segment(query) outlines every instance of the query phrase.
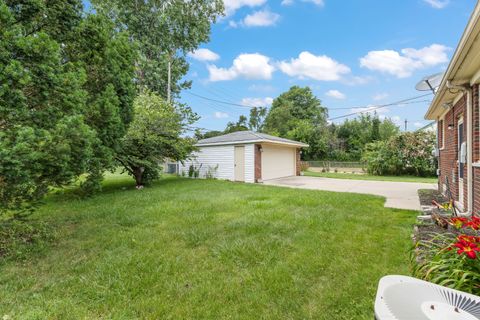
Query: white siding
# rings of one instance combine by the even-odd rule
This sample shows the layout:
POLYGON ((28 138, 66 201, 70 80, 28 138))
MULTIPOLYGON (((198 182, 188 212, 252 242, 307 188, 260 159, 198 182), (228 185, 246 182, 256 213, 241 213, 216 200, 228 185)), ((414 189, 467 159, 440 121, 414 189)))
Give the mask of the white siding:
MULTIPOLYGON (((180 174, 185 171, 184 175, 188 175, 188 171, 191 164, 197 167, 201 165, 200 172, 200 178, 204 178, 209 168, 215 168, 218 164, 218 168, 216 171, 216 178, 234 181, 234 145, 229 145, 227 146, 220 146, 200 147, 200 150, 194 154, 192 159, 187 161, 182 165, 180 163, 180 174)), ((245 182, 254 183, 254 144, 247 144, 245 147, 245 182)))
POLYGON ((255 149, 254 144, 247 144, 249 145, 245 145, 245 182, 250 183, 255 183, 255 149))

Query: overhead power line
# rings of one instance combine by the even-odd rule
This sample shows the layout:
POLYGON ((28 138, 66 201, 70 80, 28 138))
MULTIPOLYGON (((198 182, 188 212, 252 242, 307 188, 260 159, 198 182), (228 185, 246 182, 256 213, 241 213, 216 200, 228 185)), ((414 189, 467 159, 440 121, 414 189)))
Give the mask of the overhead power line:
POLYGON ((192 92, 186 91, 187 93, 191 95, 205 100, 223 104, 240 107, 245 108, 245 107, 249 108, 253 108, 256 106, 252 106, 235 103, 231 102, 214 99, 200 95, 197 94, 192 92))
MULTIPOLYGON (((376 106, 354 107, 356 108, 360 108, 365 109, 367 110, 363 110, 354 112, 340 116, 335 117, 327 119, 330 121, 334 120, 348 117, 354 115, 363 113, 370 112, 383 108, 390 106, 400 105, 411 104, 415 103, 426 102, 427 101, 412 101, 414 100, 425 97, 433 94, 431 93, 427 93, 429 94, 425 94, 405 99, 394 102, 376 106)), ((354 108, 349 108, 352 109, 354 108)))
MULTIPOLYGON (((409 98, 390 103, 374 106, 361 106, 351 107, 329 108, 326 109, 330 110, 340 110, 363 109, 369 109, 354 112, 340 116, 335 117, 328 119, 329 121, 343 118, 358 114, 374 111, 383 108, 391 106, 405 105, 410 104, 430 102, 430 100, 416 100, 418 99, 432 95, 432 93, 425 94, 409 98)), ((254 108, 255 106, 240 104, 229 101, 215 99, 194 93, 192 92, 186 91, 186 93, 201 99, 221 104, 238 107, 245 108, 254 108)))

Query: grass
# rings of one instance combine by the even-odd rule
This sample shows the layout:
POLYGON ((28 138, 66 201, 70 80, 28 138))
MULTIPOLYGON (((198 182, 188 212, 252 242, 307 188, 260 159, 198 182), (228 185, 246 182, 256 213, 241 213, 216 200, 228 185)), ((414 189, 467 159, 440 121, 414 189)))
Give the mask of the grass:
POLYGON ((429 183, 437 183, 438 180, 437 177, 427 177, 405 176, 378 176, 366 174, 339 173, 331 172, 322 172, 304 171, 304 176, 320 177, 341 179, 360 180, 384 181, 403 182, 429 183))
POLYGON ((372 319, 374 298, 378 281, 385 274, 408 274, 408 251, 411 246, 410 235, 416 212, 383 208, 384 198, 363 195, 314 191, 253 185, 210 180, 193 180, 168 177, 141 191, 136 190, 129 177, 109 177, 101 195, 85 200, 76 198, 73 192, 59 193, 51 196, 35 216, 38 220, 52 224, 56 230, 56 242, 40 253, 33 253, 27 260, 7 260, 0 263, 0 315, 15 319, 372 319))

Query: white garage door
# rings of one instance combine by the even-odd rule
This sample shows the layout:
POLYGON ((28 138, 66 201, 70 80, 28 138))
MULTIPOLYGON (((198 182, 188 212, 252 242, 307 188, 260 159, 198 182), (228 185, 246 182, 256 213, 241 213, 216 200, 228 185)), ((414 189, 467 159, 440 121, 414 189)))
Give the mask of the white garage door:
POLYGON ((262 170, 262 179, 267 180, 284 177, 292 176, 296 175, 296 148, 263 145, 262 148, 263 148, 261 164, 262 170))

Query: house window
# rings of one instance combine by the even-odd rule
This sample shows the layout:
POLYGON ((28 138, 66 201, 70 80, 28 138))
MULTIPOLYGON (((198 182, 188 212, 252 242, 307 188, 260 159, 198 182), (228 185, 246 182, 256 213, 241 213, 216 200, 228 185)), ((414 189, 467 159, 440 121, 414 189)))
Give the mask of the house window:
POLYGON ((438 130, 437 128, 438 134, 438 147, 439 149, 443 149, 444 145, 444 120, 439 120, 438 123, 438 130))

